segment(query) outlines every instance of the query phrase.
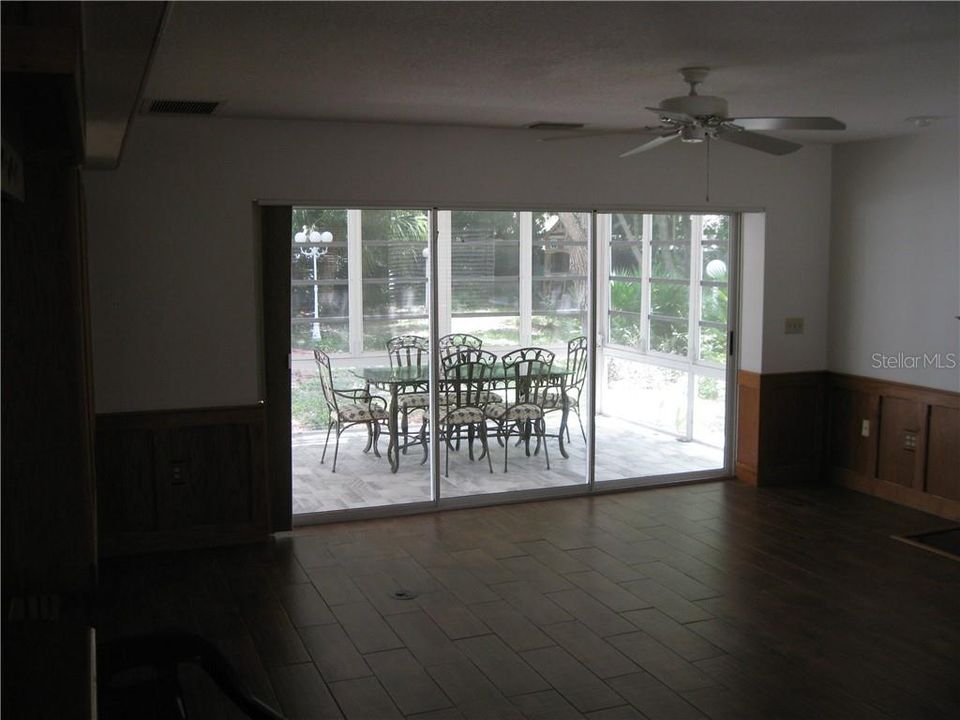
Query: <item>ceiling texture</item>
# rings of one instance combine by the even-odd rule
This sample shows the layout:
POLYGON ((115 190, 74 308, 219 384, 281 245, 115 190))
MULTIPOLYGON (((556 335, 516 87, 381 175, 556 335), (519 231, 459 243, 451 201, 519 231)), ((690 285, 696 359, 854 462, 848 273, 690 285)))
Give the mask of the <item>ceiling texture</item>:
POLYGON ((783 2, 743 3, 725 2, 385 3, 171 2, 142 95, 150 99, 220 100, 219 116, 440 124, 517 128, 542 121, 584 123, 588 129, 628 128, 655 123, 655 116, 642 108, 687 91, 677 72, 683 66, 704 65, 714 69, 699 92, 727 97, 732 116, 831 115, 847 123, 848 131, 776 133, 800 141, 845 141, 898 135, 917 131, 907 117, 932 116, 953 123, 960 105, 960 4, 953 2, 783 2))

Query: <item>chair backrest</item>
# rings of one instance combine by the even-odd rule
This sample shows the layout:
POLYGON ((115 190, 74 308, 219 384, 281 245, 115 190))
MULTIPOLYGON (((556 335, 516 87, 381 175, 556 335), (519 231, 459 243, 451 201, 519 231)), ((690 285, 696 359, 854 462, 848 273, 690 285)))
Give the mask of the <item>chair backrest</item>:
POLYGON ((479 363, 494 366, 497 361, 497 357, 494 353, 475 348, 458 346, 448 348, 441 353, 441 369, 444 374, 448 368, 466 362, 479 363))
POLYGON ((460 333, 456 333, 443 336, 439 340, 438 347, 442 356, 447 349, 456 348, 463 348, 482 349, 483 342, 481 338, 472 335, 460 333))
POLYGON ((477 361, 466 360, 452 364, 444 368, 443 379, 440 384, 440 395, 441 403, 447 406, 466 407, 482 407, 484 396, 483 392, 486 385, 492 378, 494 371, 494 364, 483 360, 477 361))
POLYGON ((429 341, 425 337, 413 335, 402 335, 390 339, 386 345, 389 359, 392 367, 396 368, 401 367, 426 367, 429 361, 429 341))
POLYGON ((584 335, 573 339, 568 342, 567 351, 567 363, 568 379, 566 384, 567 390, 574 390, 579 394, 582 390, 586 375, 588 355, 587 339, 584 335))
POLYGON ((513 386, 515 395, 514 404, 534 404, 542 407, 547 397, 547 391, 551 384, 550 375, 555 354, 545 348, 522 348, 505 354, 501 359, 507 383, 513 386))
POLYGON ((323 351, 319 349, 314 349, 314 356, 320 376, 322 392, 329 409, 333 411, 338 411, 336 395, 334 391, 330 361, 329 356, 323 351))

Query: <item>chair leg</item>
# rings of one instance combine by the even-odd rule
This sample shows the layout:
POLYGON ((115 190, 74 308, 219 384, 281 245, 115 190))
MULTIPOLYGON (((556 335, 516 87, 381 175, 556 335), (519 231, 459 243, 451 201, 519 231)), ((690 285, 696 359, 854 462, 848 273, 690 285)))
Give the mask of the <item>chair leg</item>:
POLYGON ((336 430, 336 436, 334 456, 332 469, 332 473, 335 473, 339 447, 339 442, 342 430, 338 422, 336 430))
POLYGON ((401 409, 401 435, 403 438, 403 454, 407 455, 407 444, 408 422, 408 408, 401 409))
POLYGON ((508 453, 510 434, 510 428, 509 424, 505 424, 504 449, 504 473, 507 473, 508 469, 508 453))
POLYGON ((550 467, 548 448, 546 441, 546 430, 545 421, 542 417, 539 421, 535 421, 535 425, 538 430, 538 446, 541 439, 543 442, 543 447, 546 463, 546 467, 549 471, 550 467))
POLYGON ((576 412, 577 412, 578 421, 584 441, 586 442, 586 436, 584 428, 580 414, 579 407, 578 407, 576 412))
POLYGON ((488 466, 491 474, 493 473, 492 462, 489 449, 486 428, 486 422, 479 423, 479 433, 482 446, 488 461, 488 466))
POLYGON ((326 452, 329 441, 330 434, 334 424, 332 420, 328 424, 328 429, 325 442, 324 448, 321 459, 321 464, 324 463, 325 457, 326 452))
POLYGON ((420 441, 423 448, 423 458, 420 464, 422 465, 426 463, 428 458, 427 429, 427 423, 425 418, 419 433, 420 441))
POLYGON ((366 428, 368 437, 366 446, 363 450, 363 453, 367 453, 371 450, 373 442, 373 431, 372 424, 367 423, 366 428))
MULTIPOLYGON (((444 476, 445 478, 449 476, 449 463, 451 447, 449 441, 446 445, 445 454, 445 469, 444 476)), ((447 433, 448 439, 453 431, 453 426, 449 425, 447 427, 447 433)), ((457 441, 459 446, 459 425, 457 428, 457 441)))
POLYGON ((374 455, 378 458, 382 457, 378 449, 378 443, 381 432, 380 425, 378 421, 374 420, 371 424, 372 428, 372 443, 374 455))

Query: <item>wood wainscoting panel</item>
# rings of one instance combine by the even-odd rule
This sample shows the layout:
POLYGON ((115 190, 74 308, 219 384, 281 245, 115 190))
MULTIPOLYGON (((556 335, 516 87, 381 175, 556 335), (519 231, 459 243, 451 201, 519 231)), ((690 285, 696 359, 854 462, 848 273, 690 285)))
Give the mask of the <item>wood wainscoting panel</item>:
POLYGON ((960 393, 848 375, 829 374, 828 478, 848 487, 937 515, 960 520, 960 393), (870 421, 869 437, 864 438, 861 432, 863 420, 870 421))
POLYGON ((918 402, 897 397, 880 395, 880 418, 879 453, 877 475, 881 480, 912 488, 923 489, 923 441, 926 406, 918 402))
POLYGON ((843 387, 832 387, 828 397, 827 462, 837 467, 872 477, 875 476, 878 439, 879 398, 855 389, 843 387))
POLYGON ((251 522, 253 518, 253 474, 249 428, 241 424, 206 425, 164 430, 156 436, 155 466, 161 475, 157 484, 158 515, 164 528, 251 522))
POLYGON ((821 474, 825 399, 824 395, 825 379, 823 371, 765 374, 741 371, 738 375, 738 416, 736 472, 740 479, 751 484, 764 485, 819 480, 821 474))
POLYGON ((96 449, 98 506, 97 511, 99 528, 101 533, 106 529, 110 532, 139 532, 156 530, 158 525, 154 451, 154 433, 150 429, 134 427, 120 427, 110 424, 97 422, 96 449))
POLYGON ((269 529, 269 498, 266 487, 264 408, 259 406, 99 415, 97 419, 97 465, 98 489, 101 499, 99 521, 101 554, 108 555, 154 550, 221 545, 264 538, 269 529))
POLYGON ((760 425, 760 374, 741 370, 738 374, 737 429, 736 476, 744 482, 756 485, 759 461, 760 425))
POLYGON ((960 500, 960 409, 935 405, 930 407, 928 423, 928 432, 925 492, 938 496, 954 500, 960 500))
POLYGON ((761 381, 761 432, 760 465, 766 484, 819 481, 822 469, 825 405, 824 391, 825 377, 823 372, 798 372, 794 373, 779 373, 763 375, 761 381))

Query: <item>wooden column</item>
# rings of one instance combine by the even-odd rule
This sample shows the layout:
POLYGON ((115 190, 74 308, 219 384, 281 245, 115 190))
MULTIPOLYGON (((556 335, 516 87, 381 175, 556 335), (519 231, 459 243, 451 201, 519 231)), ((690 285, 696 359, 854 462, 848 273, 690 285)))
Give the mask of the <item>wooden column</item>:
POLYGON ((82 158, 78 4, 10 3, 3 16, 3 111, 4 173, 20 170, 22 182, 5 177, 2 205, 2 443, 3 717, 90 718, 93 705, 92 628, 96 578, 96 518, 92 447, 92 414, 82 188, 78 166, 82 158))

